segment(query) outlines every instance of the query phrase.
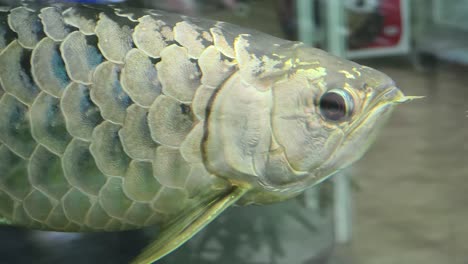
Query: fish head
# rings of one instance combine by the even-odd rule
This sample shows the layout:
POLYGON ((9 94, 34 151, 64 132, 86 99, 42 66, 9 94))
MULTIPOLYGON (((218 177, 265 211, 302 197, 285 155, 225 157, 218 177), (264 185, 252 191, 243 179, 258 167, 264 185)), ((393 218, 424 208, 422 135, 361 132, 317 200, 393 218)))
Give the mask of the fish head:
POLYGON ((211 171, 229 180, 236 185, 242 185, 252 190, 239 202, 244 204, 253 203, 262 204, 280 201, 296 196, 306 189, 319 183, 361 158, 374 140, 379 130, 390 115, 395 105, 416 98, 404 95, 396 86, 393 80, 382 72, 329 54, 321 50, 299 44, 287 45, 283 47, 279 45, 276 50, 266 55, 262 51, 248 52, 238 60, 240 64, 240 71, 232 76, 221 88, 212 105, 205 145, 207 163, 211 171))
POLYGON ((298 47, 292 65, 287 77, 276 82, 272 87, 273 103, 271 114, 272 138, 269 157, 265 169, 266 173, 262 183, 263 188, 277 193, 274 197, 288 197, 318 183, 360 159, 375 139, 378 132, 390 115, 395 105, 409 100, 414 97, 406 97, 396 86, 393 80, 382 72, 329 54, 321 50, 308 47, 298 47))

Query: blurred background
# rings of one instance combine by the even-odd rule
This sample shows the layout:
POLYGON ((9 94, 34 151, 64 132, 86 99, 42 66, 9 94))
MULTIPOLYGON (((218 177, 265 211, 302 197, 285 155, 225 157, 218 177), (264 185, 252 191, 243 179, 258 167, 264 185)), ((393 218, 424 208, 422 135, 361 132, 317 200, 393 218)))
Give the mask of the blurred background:
MULTIPOLYGON (((351 168, 307 192, 298 198, 284 203, 268 206, 233 207, 188 243, 158 263, 214 263, 265 264, 269 263, 340 264, 388 264, 399 263, 422 264, 468 264, 468 23, 468 1, 464 0, 178 0, 147 1, 143 0, 129 0, 121 5, 164 9, 189 15, 221 20, 260 30, 284 38, 299 40, 385 72, 394 79, 400 88, 408 95, 424 95, 425 99, 399 106, 376 142, 362 160, 351 168)), ((153 229, 120 233, 70 234, 31 231, 0 226, 0 263, 126 263, 154 237, 153 229)), ((89 1, 81 2, 106 4, 114 1, 89 1)))

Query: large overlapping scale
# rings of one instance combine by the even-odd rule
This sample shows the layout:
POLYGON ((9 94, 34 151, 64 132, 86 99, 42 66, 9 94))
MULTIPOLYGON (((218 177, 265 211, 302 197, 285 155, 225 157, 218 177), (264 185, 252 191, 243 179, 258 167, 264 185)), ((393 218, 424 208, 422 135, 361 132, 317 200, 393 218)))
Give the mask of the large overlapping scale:
POLYGON ((0 10, 0 218, 4 221, 29 227, 63 231, 122 230, 157 224, 164 225, 174 216, 203 202, 205 198, 230 187, 227 182, 208 172, 204 166, 201 149, 207 105, 218 87, 237 69, 233 53, 234 38, 224 35, 222 25, 153 11, 129 13, 119 9, 61 5, 45 7, 20 7, 0 10))

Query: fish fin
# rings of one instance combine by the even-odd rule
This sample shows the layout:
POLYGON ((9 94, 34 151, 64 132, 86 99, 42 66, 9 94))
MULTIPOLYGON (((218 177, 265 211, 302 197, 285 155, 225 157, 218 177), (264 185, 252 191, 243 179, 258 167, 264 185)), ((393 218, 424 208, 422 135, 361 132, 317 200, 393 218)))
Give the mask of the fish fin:
POLYGON ((247 188, 233 187, 230 191, 223 196, 217 197, 207 204, 207 206, 200 206, 194 209, 183 217, 181 217, 170 225, 159 235, 157 239, 145 248, 143 252, 132 261, 132 264, 149 264, 163 257, 179 247, 196 234, 227 208, 233 204, 243 196, 248 190, 247 188))
POLYGON ((6 218, 1 215, 0 216, 0 225, 11 225, 11 221, 10 220, 6 218))

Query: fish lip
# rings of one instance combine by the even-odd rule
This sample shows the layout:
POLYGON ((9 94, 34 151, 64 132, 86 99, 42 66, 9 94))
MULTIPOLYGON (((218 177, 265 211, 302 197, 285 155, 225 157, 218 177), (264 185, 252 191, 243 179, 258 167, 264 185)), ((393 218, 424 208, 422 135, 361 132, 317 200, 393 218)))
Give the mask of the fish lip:
POLYGON ((385 102, 395 104, 399 104, 409 102, 414 100, 421 99, 425 98, 425 96, 407 96, 396 86, 394 82, 389 83, 381 86, 376 89, 377 90, 381 90, 383 91, 379 93, 375 99, 370 99, 375 102, 374 103, 374 104, 367 107, 367 108, 371 107, 372 108, 375 103, 381 102, 385 102))
POLYGON ((405 99, 405 97, 401 90, 392 84, 388 84, 383 87, 379 88, 384 90, 375 97, 370 99, 370 103, 366 105, 363 111, 365 114, 357 120, 349 127, 349 131, 348 135, 353 134, 362 124, 366 122, 367 118, 373 113, 380 111, 384 111, 395 104, 400 102, 405 99))
POLYGON ((376 97, 371 99, 372 102, 365 109, 369 112, 373 109, 378 105, 384 105, 398 103, 404 101, 406 97, 405 96, 401 90, 392 84, 384 87, 383 86, 383 91, 379 93, 376 97))

